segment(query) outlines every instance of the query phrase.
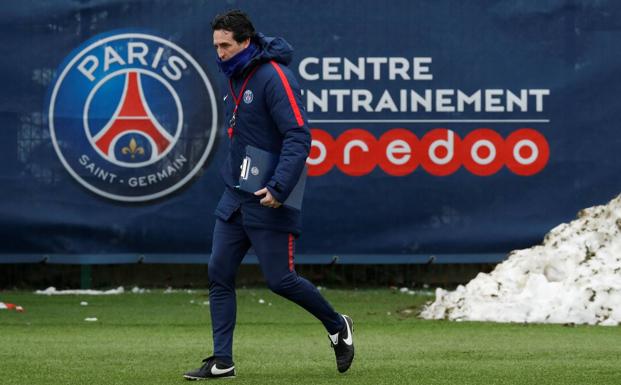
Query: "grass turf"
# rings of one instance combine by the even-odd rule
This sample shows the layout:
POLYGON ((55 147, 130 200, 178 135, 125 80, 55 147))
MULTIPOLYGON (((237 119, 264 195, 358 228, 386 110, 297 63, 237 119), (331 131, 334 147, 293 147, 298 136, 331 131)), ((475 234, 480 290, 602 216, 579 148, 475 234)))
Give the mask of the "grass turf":
MULTIPOLYGON (((570 327, 558 325, 531 325, 427 321, 416 319, 415 312, 431 296, 413 296, 387 290, 324 290, 324 294, 338 310, 351 315, 355 323, 356 358, 350 371, 344 375, 336 372, 333 353, 326 335, 318 321, 298 307, 264 289, 244 289, 238 291, 238 318, 234 349, 237 377, 231 380, 217 380, 239 384, 504 384, 621 384, 621 333, 618 327, 570 327)), ((0 292, 0 301, 23 305, 25 313, 0 310, 0 384, 186 384, 181 376, 184 371, 200 366, 200 360, 211 353, 211 334, 206 291, 165 293, 161 290, 143 294, 128 293, 112 296, 46 296, 20 292, 0 292), (98 322, 84 322, 85 317, 98 317, 98 322), (80 306, 80 301, 88 301, 88 307, 80 306)))

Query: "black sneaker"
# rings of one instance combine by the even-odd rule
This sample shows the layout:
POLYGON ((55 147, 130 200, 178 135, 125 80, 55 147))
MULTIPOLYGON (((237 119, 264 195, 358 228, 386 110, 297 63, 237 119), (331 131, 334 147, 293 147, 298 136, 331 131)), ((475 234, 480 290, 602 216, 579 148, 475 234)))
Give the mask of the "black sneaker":
POLYGON ((344 319, 345 323, 345 327, 338 333, 335 342, 330 335, 331 344, 335 351, 338 372, 345 373, 349 368, 354 358, 353 329, 353 321, 348 315, 341 315, 344 319))
POLYGON ((235 373, 234 364, 228 365, 224 364, 213 356, 203 359, 204 364, 199 368, 195 370, 185 373, 183 377, 188 380, 202 380, 216 378, 231 378, 235 377, 235 373))

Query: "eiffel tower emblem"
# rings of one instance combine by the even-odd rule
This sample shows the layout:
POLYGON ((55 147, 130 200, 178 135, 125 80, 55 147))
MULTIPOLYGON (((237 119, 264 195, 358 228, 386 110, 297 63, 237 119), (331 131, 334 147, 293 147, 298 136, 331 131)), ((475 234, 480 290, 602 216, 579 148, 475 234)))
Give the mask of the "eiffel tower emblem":
MULTIPOLYGON (((137 132, 145 136, 154 148, 151 150, 151 158, 155 158, 166 151, 173 141, 173 137, 165 130, 152 113, 145 100, 142 90, 139 73, 135 71, 127 72, 123 94, 120 102, 115 112, 108 123, 104 127, 93 139, 96 146, 100 150, 110 158, 115 159, 115 152, 116 142, 122 135, 132 132, 137 132)), ((124 145, 132 147, 129 142, 124 145)), ((136 156, 135 151, 130 154, 136 156)), ((128 152, 123 151, 124 154, 128 152)))

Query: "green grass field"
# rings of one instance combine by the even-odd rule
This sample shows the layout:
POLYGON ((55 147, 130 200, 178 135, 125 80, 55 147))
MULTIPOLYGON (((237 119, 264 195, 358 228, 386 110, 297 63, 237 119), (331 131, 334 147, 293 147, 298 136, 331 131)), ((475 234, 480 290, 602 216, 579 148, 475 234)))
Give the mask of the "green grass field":
MULTIPOLYGON (((349 372, 341 375, 336 371, 333 352, 321 325, 303 310, 263 289, 244 289, 238 291, 238 319, 234 349, 237 377, 231 380, 215 380, 243 384, 611 384, 621 384, 621 330, 616 327, 572 327, 557 325, 529 325, 425 321, 415 318, 415 312, 430 296, 412 296, 387 290, 328 290, 322 291, 338 310, 351 315, 355 323, 356 358, 349 372)), ((181 376, 184 371, 199 366, 201 360, 211 352, 211 335, 206 290, 165 294, 162 290, 143 294, 128 293, 112 296, 44 296, 21 292, 0 292, 0 301, 23 305, 25 313, 0 310, 0 384, 189 384, 181 376), (84 322, 85 317, 98 317, 98 322, 84 322), (80 306, 80 301, 88 301, 88 307, 80 306)))

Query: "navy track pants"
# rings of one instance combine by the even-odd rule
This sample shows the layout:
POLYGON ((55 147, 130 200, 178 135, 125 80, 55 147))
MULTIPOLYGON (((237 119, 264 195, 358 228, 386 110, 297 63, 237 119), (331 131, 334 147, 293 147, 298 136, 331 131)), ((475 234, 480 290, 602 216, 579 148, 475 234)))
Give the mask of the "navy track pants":
POLYGON ((340 331, 344 325, 343 319, 322 296, 315 286, 295 272, 293 261, 295 239, 290 233, 258 228, 245 227, 242 222, 241 213, 237 210, 227 222, 218 218, 214 229, 212 254, 208 266, 210 307, 213 333, 214 355, 226 363, 232 363, 232 349, 233 333, 236 321, 236 306, 235 279, 238 268, 248 250, 252 246, 258 258, 264 276, 268 286, 273 292, 294 302, 305 309, 322 322, 328 333, 334 334, 340 331))

